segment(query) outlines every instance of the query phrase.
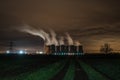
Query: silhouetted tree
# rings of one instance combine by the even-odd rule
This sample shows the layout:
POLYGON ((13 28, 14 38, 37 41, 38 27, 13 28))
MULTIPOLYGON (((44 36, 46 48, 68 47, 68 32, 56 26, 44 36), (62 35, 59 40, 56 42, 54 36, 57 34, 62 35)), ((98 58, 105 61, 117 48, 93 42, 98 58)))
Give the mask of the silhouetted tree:
POLYGON ((105 44, 101 46, 100 52, 107 54, 112 52, 113 50, 110 46, 110 44, 106 43, 105 44))

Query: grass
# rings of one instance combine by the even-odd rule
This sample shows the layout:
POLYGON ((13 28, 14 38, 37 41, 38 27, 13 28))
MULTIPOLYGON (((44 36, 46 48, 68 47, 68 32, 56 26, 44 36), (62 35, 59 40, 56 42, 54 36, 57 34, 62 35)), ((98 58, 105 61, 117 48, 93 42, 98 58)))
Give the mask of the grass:
POLYGON ((59 62, 52 64, 40 69, 39 70, 32 73, 28 73, 30 72, 26 73, 28 72, 21 74, 18 76, 10 78, 6 78, 0 79, 1 80, 48 80, 49 79, 57 73, 63 66, 61 66, 62 62, 59 62))
MULTIPOLYGON (((12 59, 8 57, 4 59, 0 58, 0 80, 48 80, 55 76, 63 67, 64 66, 66 61, 62 61, 67 59, 69 59, 65 57, 60 58, 56 57, 43 57, 29 56, 23 57, 25 56, 19 56, 17 59, 15 56, 14 60, 12 57, 12 59)), ((109 77, 114 80, 119 80, 120 78, 120 59, 100 59, 96 58, 88 59, 84 59, 80 58, 81 60, 83 60, 79 62, 82 67, 87 74, 89 79, 90 80, 109 80, 104 75, 100 73, 101 72, 105 74, 109 77), (85 61, 85 63, 83 62, 82 61, 85 61), (97 72, 98 70, 99 72, 97 72)), ((74 62, 71 62, 67 72, 66 73, 63 79, 66 80, 73 80, 75 76, 75 67, 74 62)), ((71 57, 69 60, 73 60, 71 57)))
POLYGON ((89 79, 90 80, 110 80, 108 79, 102 75, 98 72, 96 71, 90 66, 81 61, 79 62, 81 66, 87 74, 89 79))
POLYGON ((24 64, 28 64, 34 62, 34 61, 26 59, 21 60, 17 59, 13 60, 10 60, 0 61, 0 71, 1 69, 4 70, 8 70, 15 69, 15 68, 23 66, 24 64), (9 67, 8 68, 8 66, 9 66, 9 67))
POLYGON ((48 66, 37 71, 31 74, 24 79, 22 80, 49 80, 51 78, 62 69, 63 65, 60 67, 61 64, 59 63, 55 63, 55 64, 48 66))
POLYGON ((71 62, 71 63, 65 76, 63 80, 73 80, 74 79, 75 69, 74 70, 75 66, 73 62, 71 62))
POLYGON ((88 62, 90 63, 88 64, 90 64, 95 68, 101 72, 105 74, 115 80, 120 80, 120 59, 112 59, 108 60, 104 59, 105 60, 99 59, 101 60, 97 60, 97 62, 93 60, 88 62))

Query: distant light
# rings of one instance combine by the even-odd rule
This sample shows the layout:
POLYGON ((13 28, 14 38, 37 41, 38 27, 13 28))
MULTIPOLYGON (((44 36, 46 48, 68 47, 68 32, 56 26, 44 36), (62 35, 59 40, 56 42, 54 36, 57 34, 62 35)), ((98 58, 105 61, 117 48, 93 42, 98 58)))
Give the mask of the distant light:
POLYGON ((24 52, 25 51, 21 50, 20 49, 19 54, 23 54, 24 52))
POLYGON ((25 49, 25 54, 27 54, 27 49, 25 49))
POLYGON ((27 54, 26 50, 25 53, 26 54, 27 54))
POLYGON ((38 53, 43 54, 42 50, 41 52, 38 53))
POLYGON ((6 52, 7 54, 11 52, 9 51, 8 49, 6 52))
POLYGON ((40 51, 36 51, 36 54, 43 54, 45 52, 40 51))
POLYGON ((36 55, 37 54, 40 52, 36 51, 36 55))

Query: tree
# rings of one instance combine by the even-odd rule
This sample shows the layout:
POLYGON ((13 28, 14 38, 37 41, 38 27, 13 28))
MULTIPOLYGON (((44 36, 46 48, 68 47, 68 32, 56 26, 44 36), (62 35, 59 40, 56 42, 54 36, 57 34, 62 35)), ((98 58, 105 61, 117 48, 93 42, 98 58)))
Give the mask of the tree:
POLYGON ((110 46, 110 44, 106 43, 105 44, 101 46, 100 51, 101 52, 107 54, 111 53, 113 50, 110 46))

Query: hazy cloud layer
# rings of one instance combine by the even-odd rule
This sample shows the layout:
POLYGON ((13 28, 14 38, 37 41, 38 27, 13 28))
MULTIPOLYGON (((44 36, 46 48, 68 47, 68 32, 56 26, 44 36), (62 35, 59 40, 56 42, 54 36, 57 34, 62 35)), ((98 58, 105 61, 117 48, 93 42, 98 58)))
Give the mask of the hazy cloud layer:
MULTIPOLYGON (((99 48, 103 43, 108 42, 111 44, 114 49, 120 49, 120 36, 119 38, 120 32, 120 1, 116 0, 68 0, 1 0, 0 3, 0 38, 1 36, 0 42, 2 45, 6 45, 4 41, 9 41, 13 40, 17 41, 18 40, 22 42, 30 41, 31 43, 30 45, 39 46, 38 42, 39 43, 41 44, 43 43, 41 38, 39 39, 35 37, 25 33, 19 32, 16 29, 20 28, 25 24, 29 25, 36 29, 43 29, 47 31, 47 30, 52 28, 52 29, 56 31, 57 34, 63 36, 63 33, 68 32, 69 32, 72 37, 76 40, 80 40, 80 41, 84 46, 86 51, 91 50, 99 50, 99 48), (39 40, 36 43, 35 39, 39 40)), ((29 44, 25 43, 27 44, 29 48, 29 44)))

